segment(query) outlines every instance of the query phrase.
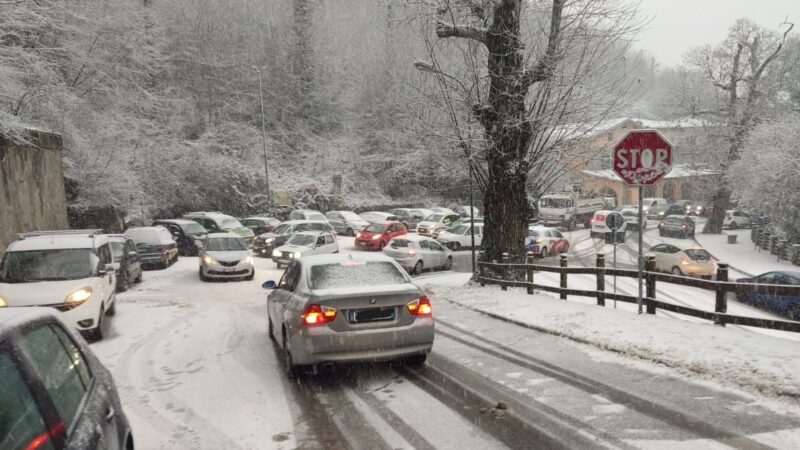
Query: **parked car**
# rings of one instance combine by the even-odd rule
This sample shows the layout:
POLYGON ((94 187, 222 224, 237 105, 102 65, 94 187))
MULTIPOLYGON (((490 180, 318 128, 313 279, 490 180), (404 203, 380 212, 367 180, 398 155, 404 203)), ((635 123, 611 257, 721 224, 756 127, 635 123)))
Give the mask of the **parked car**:
POLYGON ((124 412, 110 371, 103 365, 83 339, 67 327, 50 308, 0 308, 0 449, 133 449, 134 445, 131 428, 124 412))
POLYGON ((92 340, 103 339, 105 317, 114 315, 116 310, 116 275, 119 265, 113 262, 109 238, 99 230, 70 230, 66 231, 42 231, 22 234, 18 240, 10 244, 0 264, 0 306, 16 307, 47 306, 60 311, 62 319, 92 340))
MULTIPOLYGON (((767 310, 773 311, 787 316, 792 320, 800 320, 800 296, 788 295, 779 295, 771 294, 767 288, 761 292, 755 293, 750 292, 736 291, 737 300, 767 310)), ((794 286, 800 286, 800 272, 794 271, 772 271, 750 278, 741 278, 736 280, 736 283, 794 286)))
POLYGON ((373 250, 378 251, 382 250, 388 243, 393 238, 407 234, 407 230, 403 224, 397 221, 388 221, 390 222, 376 223, 371 224, 358 233, 354 242, 355 248, 363 250, 373 250))
POLYGON ((332 233, 321 231, 306 231, 293 234, 284 245, 277 248, 273 251, 272 258, 279 269, 283 265, 288 265, 292 262, 302 257, 306 256, 335 253, 339 252, 338 245, 332 233))
POLYGON ((268 217, 259 217, 249 217, 240 219, 241 224, 253 231, 254 235, 258 235, 272 231, 277 226, 281 223, 280 219, 268 217))
POLYGON ((646 210, 648 220, 660 220, 670 215, 685 215, 685 211, 684 207, 672 205, 658 205, 646 210))
POLYGON ((480 217, 480 212, 477 207, 473 207, 466 205, 468 206, 458 206, 454 208, 455 213, 459 214, 463 218, 469 219, 471 216, 474 218, 480 217), (472 208, 472 214, 469 212, 472 208))
POLYGON ((214 279, 237 279, 252 280, 254 276, 254 266, 252 257, 248 254, 248 247, 244 239, 235 233, 214 233, 207 236, 199 252, 199 278, 203 281, 214 279))
POLYGON ((153 226, 163 225, 175 238, 178 248, 178 254, 182 256, 196 256, 198 252, 195 242, 204 240, 208 232, 204 227, 194 220, 182 219, 160 219, 153 222, 153 226))
POLYGON ((683 209, 684 210, 691 204, 691 200, 686 200, 680 199, 682 200, 677 200, 672 203, 673 206, 677 206, 683 209))
POLYGON ((134 241, 142 266, 146 268, 156 268, 165 269, 178 260, 178 249, 176 241, 168 230, 162 226, 154 226, 152 227, 133 227, 126 230, 124 234, 128 236, 134 241))
POLYGON ((431 213, 446 214, 457 214, 456 212, 449 208, 443 207, 433 207, 428 209, 433 212, 431 213))
POLYGON ((387 212, 373 211, 358 214, 363 218, 363 219, 372 224, 375 223, 384 223, 390 221, 397 221, 398 217, 395 215, 387 212))
POLYGON ((451 231, 457 227, 464 224, 470 225, 472 223, 479 224, 482 226, 484 222, 484 218, 475 218, 472 222, 467 218, 465 219, 461 219, 451 222, 448 226, 444 228, 440 228, 435 231, 431 237, 438 240, 438 237, 444 232, 451 231))
POLYGON ((528 234, 525 240, 525 245, 527 249, 535 255, 544 257, 568 252, 570 245, 569 240, 558 230, 554 228, 550 228, 538 226, 528 228, 528 234))
POLYGON ((327 218, 319 211, 315 210, 311 210, 297 209, 290 212, 289 220, 306 220, 323 221, 327 221, 327 218))
MULTIPOLYGON (((590 222, 591 223, 590 234, 591 237, 600 237, 613 232, 607 225, 605 220, 608 216, 616 211, 608 210, 601 210, 596 212, 595 212, 590 222)), ((624 234, 628 224, 626 223, 617 231, 623 233, 623 241, 624 239, 624 234)), ((622 215, 624 219, 627 216, 622 215)))
POLYGON ((656 271, 667 272, 677 275, 684 275, 701 277, 711 279, 716 271, 716 262, 708 252, 704 249, 696 247, 682 249, 674 245, 664 243, 656 245, 650 248, 649 252, 655 256, 656 271))
POLYGON ((731 229, 746 228, 751 226, 751 216, 739 210, 728 210, 723 221, 723 227, 731 229))
POLYGON ((659 198, 653 197, 651 198, 643 198, 643 212, 646 213, 652 208, 658 206, 664 206, 669 203, 663 198, 659 198))
POLYGON ((460 215, 453 213, 433 213, 425 218, 423 221, 418 223, 416 230, 418 234, 425 236, 433 236, 437 230, 446 228, 448 226, 453 222, 460 219, 460 215))
POLYGON ((635 230, 640 229, 645 230, 647 227, 647 221, 645 217, 639 225, 638 207, 636 208, 623 208, 619 211, 625 219, 626 223, 626 230, 635 230))
POLYGON ((274 249, 283 245, 293 233, 304 231, 328 231, 335 235, 335 231, 329 222, 324 221, 293 220, 284 222, 270 232, 259 235, 253 242, 253 250, 256 255, 263 257, 271 257, 274 249))
POLYGON ((135 244, 128 236, 120 234, 108 235, 113 259, 115 263, 119 263, 119 268, 116 272, 116 288, 117 292, 126 291, 131 283, 140 283, 142 280, 142 274, 143 270, 135 244))
MULTIPOLYGON (((440 243, 454 251, 458 251, 463 247, 472 248, 472 226, 466 223, 462 223, 454 227, 452 227, 438 234, 436 238, 440 243)), ((483 223, 474 223, 474 238, 475 246, 479 248, 482 242, 483 227, 483 223)))
POLYGON ((423 365, 434 341, 434 325, 430 301, 401 268, 397 263, 383 255, 362 253, 354 255, 319 255, 304 257, 291 263, 277 284, 273 281, 264 282, 263 287, 272 290, 267 301, 268 333, 282 351, 288 376, 294 378, 302 371, 304 366, 355 361, 372 361, 401 359, 412 365, 423 365))
POLYGON ((407 230, 415 230, 418 223, 424 220, 424 218, 433 213, 433 211, 429 209, 419 208, 398 208, 389 210, 389 213, 397 216, 396 219, 391 220, 397 220, 404 224, 407 230))
POLYGON ((438 269, 449 270, 452 268, 453 260, 452 252, 433 239, 419 235, 407 235, 392 239, 389 244, 383 249, 383 253, 392 258, 403 267, 413 274, 419 274, 426 269, 438 269))
POLYGON ((243 238, 249 243, 254 239, 255 234, 251 229, 244 226, 234 217, 217 212, 192 212, 184 215, 183 218, 193 220, 199 223, 205 227, 208 233, 227 232, 232 232, 243 238))
POLYGON ((689 216, 681 215, 670 215, 663 219, 658 226, 660 236, 672 236, 679 237, 684 239, 688 237, 694 237, 695 233, 695 223, 689 216))
POLYGON ((326 215, 328 221, 337 233, 347 236, 354 236, 359 231, 369 225, 369 222, 364 219, 353 211, 329 211, 326 215))

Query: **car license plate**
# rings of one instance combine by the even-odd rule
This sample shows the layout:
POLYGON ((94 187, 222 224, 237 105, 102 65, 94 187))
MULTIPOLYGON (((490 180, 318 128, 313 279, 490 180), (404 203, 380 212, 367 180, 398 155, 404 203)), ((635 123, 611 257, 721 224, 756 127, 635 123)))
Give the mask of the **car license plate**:
POLYGON ((395 308, 375 308, 356 310, 349 310, 349 321, 352 323, 362 323, 380 321, 390 321, 395 319, 396 312, 395 308))

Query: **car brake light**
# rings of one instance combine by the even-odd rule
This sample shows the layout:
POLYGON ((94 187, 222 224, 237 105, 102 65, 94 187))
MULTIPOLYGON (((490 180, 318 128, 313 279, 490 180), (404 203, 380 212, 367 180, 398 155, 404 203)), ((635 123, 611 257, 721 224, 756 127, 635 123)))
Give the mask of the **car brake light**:
POLYGON ((416 255, 416 251, 413 249, 412 249, 408 251, 408 256, 414 256, 416 255))
POLYGON ((604 222, 605 218, 605 215, 596 215, 597 219, 595 219, 599 222, 604 222))
POLYGON ((319 325, 331 322, 334 320, 337 314, 337 310, 333 308, 316 304, 310 304, 302 315, 303 324, 308 325, 319 325))
POLYGON ((64 433, 64 425, 63 421, 59 421, 58 423, 49 430, 37 436, 29 442, 27 446, 23 447, 26 450, 34 450, 39 448, 43 445, 51 438, 57 438, 64 433))
POLYGON ((541 244, 545 241, 544 240, 540 238, 541 239, 536 239, 535 243, 537 244, 541 244))
POLYGON ((432 316, 432 308, 429 299, 424 295, 419 298, 419 299, 412 302, 407 305, 407 307, 410 313, 415 316, 432 316))

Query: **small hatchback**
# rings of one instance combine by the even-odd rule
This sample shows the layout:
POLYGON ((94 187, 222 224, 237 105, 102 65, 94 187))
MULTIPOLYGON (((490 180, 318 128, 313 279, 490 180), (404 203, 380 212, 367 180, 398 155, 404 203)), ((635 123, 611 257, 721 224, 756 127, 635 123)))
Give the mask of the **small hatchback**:
POLYGON ((406 235, 407 231, 405 227, 402 223, 395 221, 372 223, 361 231, 357 233, 354 243, 357 249, 378 251, 382 250, 388 243, 392 239, 399 236, 406 235))
POLYGON ((689 216, 671 215, 661 221, 658 226, 660 236, 673 236, 685 239, 689 237, 694 237, 695 233, 695 223, 689 216))
POLYGON ((134 445, 130 426, 124 412, 111 374, 102 364, 81 337, 69 330, 50 309, 43 308, 0 308, 0 449, 133 449, 134 445))
POLYGON ((436 235, 438 230, 443 229, 450 225, 453 222, 460 220, 460 215, 453 213, 436 212, 426 217, 423 221, 418 223, 416 230, 418 234, 426 236, 432 236, 436 235))
POLYGON ((136 245, 136 249, 139 255, 141 263, 144 267, 165 269, 178 260, 178 248, 176 240, 168 230, 162 226, 156 226, 152 227, 135 227, 127 229, 124 234, 130 237, 136 245))
POLYGON ((279 269, 282 265, 287 265, 295 260, 305 256, 334 253, 338 253, 339 249, 335 238, 332 233, 320 231, 304 231, 292 235, 284 245, 277 248, 273 251, 272 258, 279 269))
POLYGON ((447 270, 451 270, 453 263, 453 259, 452 252, 433 239, 426 237, 413 234, 393 239, 388 246, 383 249, 383 253, 392 258, 412 274, 420 274, 423 270, 430 269, 434 270, 438 269, 447 270))
POLYGON ((683 249, 670 244, 659 244, 652 247, 650 251, 655 257, 656 270, 671 273, 675 275, 684 275, 701 277, 709 279, 715 274, 716 268, 716 262, 706 250, 698 247, 683 249))
POLYGON ((215 233, 208 235, 199 253, 199 277, 203 282, 212 279, 239 279, 252 280, 254 276, 254 268, 253 259, 249 254, 246 242, 239 235, 232 233, 215 233))

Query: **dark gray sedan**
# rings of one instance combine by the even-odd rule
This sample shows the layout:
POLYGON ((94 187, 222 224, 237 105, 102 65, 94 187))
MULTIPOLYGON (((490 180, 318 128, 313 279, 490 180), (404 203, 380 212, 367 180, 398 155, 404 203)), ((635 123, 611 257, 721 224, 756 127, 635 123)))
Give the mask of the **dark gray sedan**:
POLYGON ((273 290, 268 299, 268 320, 270 337, 275 340, 282 351, 288 375, 295 378, 302 367, 340 362, 403 359, 410 364, 422 365, 432 347, 434 338, 434 326, 430 301, 395 261, 381 254, 367 254, 351 255, 333 254, 303 257, 291 264, 277 284, 272 281, 264 283, 264 287, 273 290))

